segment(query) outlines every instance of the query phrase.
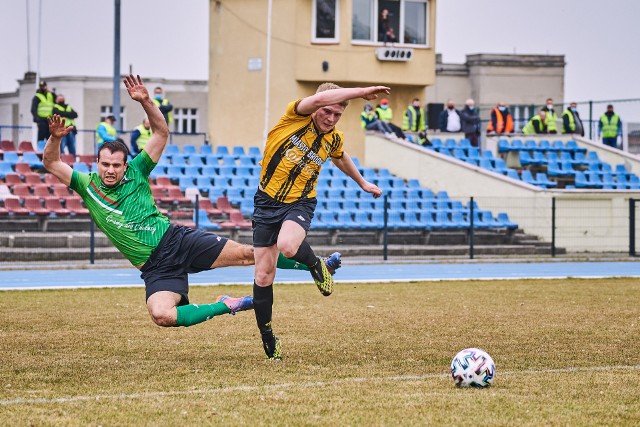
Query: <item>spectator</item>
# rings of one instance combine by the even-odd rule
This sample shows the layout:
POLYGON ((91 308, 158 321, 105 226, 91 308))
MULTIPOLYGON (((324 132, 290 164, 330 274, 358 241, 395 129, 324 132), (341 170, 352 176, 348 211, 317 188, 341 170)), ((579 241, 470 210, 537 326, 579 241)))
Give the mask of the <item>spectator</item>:
POLYGON ((65 96, 61 94, 56 97, 56 102, 53 108, 53 113, 58 115, 64 118, 64 127, 73 126, 73 129, 66 135, 62 137, 60 149, 63 154, 66 147, 69 154, 76 155, 76 138, 77 130, 75 120, 78 116, 77 112, 69 105, 65 103, 65 96))
POLYGON ((445 132, 461 132, 461 125, 460 112, 456 109, 453 101, 448 99, 447 104, 447 108, 440 113, 439 120, 439 125, 440 131, 445 132))
POLYGON ((478 137, 480 133, 480 118, 475 106, 474 99, 468 99, 465 103, 465 107, 460 114, 462 131, 473 147, 478 147, 479 145, 478 137))
POLYGON ((546 101, 546 105, 542 109, 546 114, 546 121, 547 133, 552 134, 558 134, 557 119, 557 115, 555 112, 552 98, 548 98, 546 101))
POLYGON ((47 81, 40 81, 39 88, 32 100, 31 109, 31 113, 33 118, 33 122, 37 124, 38 130, 38 135, 37 137, 38 141, 46 141, 50 135, 48 122, 47 118, 51 116, 53 111, 55 97, 55 93, 48 91, 47 81))
POLYGON ((538 114, 531 118, 531 120, 525 126, 522 130, 522 134, 546 134, 547 132, 546 116, 547 112, 543 109, 541 109, 538 114))
POLYGON ((487 134, 499 134, 497 135, 512 133, 514 129, 513 119, 508 108, 505 103, 502 101, 498 103, 497 107, 492 110, 490 120, 487 129, 487 134))
POLYGON ((600 118, 598 126, 598 135, 602 137, 603 144, 614 148, 618 147, 617 141, 619 136, 622 135, 622 122, 618 114, 615 113, 613 105, 609 104, 606 111, 600 118))
POLYGON ((418 132, 425 131, 426 127, 425 118, 425 113, 424 109, 420 107, 420 102, 419 98, 414 98, 412 102, 404 112, 403 117, 402 131, 418 132))
POLYGON ((165 97, 164 99, 163 90, 161 87, 155 87, 154 91, 154 95, 153 102, 158 106, 164 117, 166 122, 170 125, 173 121, 173 117, 171 112, 173 109, 173 107, 165 97))
POLYGON ((398 138, 405 139, 405 136, 402 130, 396 125, 391 122, 393 118, 393 110, 388 106, 389 102, 387 98, 382 98, 380 104, 376 107, 375 111, 378 118, 389 126, 398 138))
POLYGON ((380 13, 380 16, 378 24, 378 41, 387 43, 388 42, 393 43, 397 41, 394 28, 391 26, 390 19, 391 14, 387 8, 383 8, 380 13))
POLYGON ((563 134, 576 134, 584 137, 584 128, 577 109, 577 103, 572 102, 562 116, 563 122, 563 134))
POLYGON ((116 121, 115 116, 109 115, 105 120, 98 124, 96 128, 96 146, 98 150, 104 142, 111 141, 115 141, 117 138, 117 131, 113 125, 116 121))
POLYGON ((377 131, 381 132, 388 136, 394 134, 390 126, 386 123, 379 119, 375 112, 371 103, 367 102, 364 106, 363 112, 362 112, 360 117, 361 121, 361 125, 363 129, 377 131))
POLYGON ((148 118, 145 117, 141 125, 139 125, 132 131, 131 135, 131 139, 132 155, 135 157, 145 146, 149 140, 152 134, 152 130, 148 118))

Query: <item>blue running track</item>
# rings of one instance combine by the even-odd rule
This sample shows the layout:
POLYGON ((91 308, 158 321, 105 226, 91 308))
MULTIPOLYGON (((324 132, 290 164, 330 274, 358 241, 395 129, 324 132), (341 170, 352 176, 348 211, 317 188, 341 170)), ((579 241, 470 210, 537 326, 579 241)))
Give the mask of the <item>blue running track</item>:
MULTIPOLYGON (((551 262, 547 263, 500 263, 390 264, 344 265, 336 274, 337 283, 352 282, 391 282, 453 280, 550 278, 598 278, 621 277, 640 277, 640 268, 636 262, 551 262)), ((143 282, 139 277, 139 272, 133 268, 94 268, 71 270, 22 270, 0 271, 0 290, 110 287, 143 286, 143 282)), ((190 275, 190 283, 196 285, 235 284, 253 284, 253 267, 229 267, 190 275)), ((292 283, 311 282, 308 272, 294 270, 278 270, 276 283, 292 283)))

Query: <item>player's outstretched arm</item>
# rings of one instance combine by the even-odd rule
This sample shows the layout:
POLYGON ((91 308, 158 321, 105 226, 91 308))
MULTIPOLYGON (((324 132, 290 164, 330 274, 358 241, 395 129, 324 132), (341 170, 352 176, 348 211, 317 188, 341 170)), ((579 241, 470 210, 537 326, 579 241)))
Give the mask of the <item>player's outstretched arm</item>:
POLYGON ((360 173, 357 167, 351 158, 348 153, 344 152, 342 158, 338 159, 332 158, 333 163, 344 173, 351 178, 360 186, 362 190, 373 195, 374 198, 378 198, 382 195, 382 191, 374 184, 364 179, 364 178, 360 173))
POLYGON ((165 148, 168 139, 169 131, 167 124, 159 108, 153 103, 145 86, 140 76, 136 76, 130 75, 124 79, 125 86, 131 98, 140 103, 148 117, 152 131, 152 135, 142 151, 146 152, 154 163, 158 162, 165 148))
POLYGON ((367 100, 372 100, 377 98, 379 94, 390 94, 390 88, 385 86, 373 86, 362 88, 343 88, 323 91, 302 99, 297 107, 297 113, 303 115, 311 114, 320 108, 329 105, 337 104, 349 100, 360 98, 367 100))
POLYGON ((46 170, 58 178, 64 185, 70 186, 73 169, 66 163, 61 161, 60 154, 60 149, 61 139, 73 130, 73 126, 65 127, 64 120, 58 115, 48 118, 50 136, 45 146, 43 154, 43 163, 46 170))

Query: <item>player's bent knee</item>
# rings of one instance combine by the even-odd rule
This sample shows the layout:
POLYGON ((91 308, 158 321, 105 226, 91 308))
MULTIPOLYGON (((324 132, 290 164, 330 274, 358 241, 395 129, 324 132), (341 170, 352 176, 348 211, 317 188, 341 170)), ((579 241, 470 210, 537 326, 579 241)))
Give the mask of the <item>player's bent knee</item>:
POLYGON ((153 322, 159 326, 166 327, 170 327, 175 326, 176 322, 176 317, 174 313, 175 309, 169 310, 162 308, 153 307, 149 307, 149 313, 153 322))
POLYGON ((299 249, 299 245, 294 242, 290 241, 285 241, 281 242, 278 242, 278 249, 285 257, 290 258, 294 257, 299 249))

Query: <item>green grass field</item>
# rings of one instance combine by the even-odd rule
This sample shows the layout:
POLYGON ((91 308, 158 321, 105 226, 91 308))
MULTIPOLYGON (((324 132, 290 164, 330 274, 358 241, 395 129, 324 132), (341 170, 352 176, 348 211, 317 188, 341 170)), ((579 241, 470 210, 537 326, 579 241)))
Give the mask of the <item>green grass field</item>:
MULTIPOLYGON (((152 324, 147 313, 142 288, 0 292, 0 425, 364 425, 640 425, 640 340, 640 279, 562 280, 432 282, 397 284, 337 284, 335 295, 324 299, 312 284, 275 286, 274 329, 282 338, 285 360, 278 364, 265 361, 252 312, 221 316, 191 328, 163 329, 152 324), (493 387, 486 389, 456 389, 447 373, 452 356, 465 347, 481 347, 490 353, 498 367, 493 387)), ((222 292, 238 295, 251 291, 248 286, 192 287, 191 302, 209 302, 222 292)))

